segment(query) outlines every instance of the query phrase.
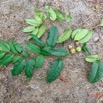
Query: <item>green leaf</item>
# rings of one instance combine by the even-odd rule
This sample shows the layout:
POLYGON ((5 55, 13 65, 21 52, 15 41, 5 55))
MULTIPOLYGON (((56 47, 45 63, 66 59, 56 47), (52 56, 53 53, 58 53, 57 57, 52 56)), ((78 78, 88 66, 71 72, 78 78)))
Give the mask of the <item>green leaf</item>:
POLYGON ((42 20, 38 14, 34 14, 34 18, 38 21, 42 22, 42 20))
POLYGON ((45 33, 46 29, 46 25, 44 25, 46 24, 42 25, 39 29, 37 36, 39 38, 45 33))
MULTIPOLYGON (((32 33, 33 35, 37 35, 37 34, 39 30, 40 29, 36 28, 35 29, 32 33)), ((27 39, 31 39, 32 37, 29 35, 27 39)))
POLYGON ((26 59, 20 59, 14 66, 12 70, 11 69, 12 76, 15 76, 20 74, 24 68, 26 63, 25 60, 26 59))
POLYGON ((49 16, 52 21, 56 20, 56 14, 54 10, 55 9, 53 9, 49 6, 45 6, 46 9, 49 16))
POLYGON ((42 11, 36 8, 34 10, 42 20, 46 19, 47 17, 42 11))
POLYGON ((33 76, 33 72, 35 63, 35 59, 34 58, 30 58, 32 59, 29 59, 26 63, 24 70, 25 70, 25 75, 26 73, 27 78, 31 78, 33 76))
POLYGON ((88 52, 90 50, 87 48, 87 44, 85 42, 82 46, 82 51, 84 52, 88 52))
POLYGON ((44 56, 41 55, 37 57, 36 60, 35 64, 35 68, 40 68, 43 64, 44 60, 44 56))
POLYGON ((44 41, 38 39, 37 36, 36 36, 32 34, 30 35, 34 41, 36 45, 38 45, 42 47, 46 46, 45 45, 44 41))
POLYGON ((29 26, 25 28, 24 27, 23 32, 31 32, 36 29, 35 28, 34 26, 33 26, 29 26))
POLYGON ((38 46, 31 43, 27 43, 26 46, 28 49, 34 53, 38 53, 37 54, 41 53, 41 51, 39 47, 38 46))
POLYGON ((10 50, 10 48, 8 44, 2 40, 0 40, 0 47, 2 51, 9 52, 10 50))
POLYGON ((10 51, 16 54, 19 52, 16 50, 16 46, 13 40, 11 40, 10 42, 9 40, 10 51))
POLYGON ((67 38, 68 40, 71 35, 72 31, 72 29, 70 28, 66 30, 59 38, 57 42, 57 43, 61 43, 67 40, 67 38))
POLYGON ((19 55, 15 56, 14 56, 12 60, 13 63, 15 63, 22 58, 20 57, 22 56, 17 56, 19 55))
POLYGON ((18 43, 16 43, 15 46, 16 50, 20 53, 22 50, 22 48, 20 44, 18 43))
POLYGON ((49 56, 50 54, 51 47, 46 46, 43 48, 41 48, 41 54, 44 56, 49 56))
POLYGON ((81 31, 76 34, 74 40, 80 40, 86 36, 89 32, 89 30, 87 29, 82 29, 81 31))
POLYGON ((21 56, 28 57, 31 55, 29 54, 25 51, 24 50, 21 54, 23 55, 21 56))
POLYGON ((103 64, 100 60, 96 60, 98 61, 95 61, 92 65, 89 75, 88 80, 90 81, 88 82, 95 83, 97 82, 102 78, 103 74, 103 64))
POLYGON ((93 62, 100 59, 100 56, 96 54, 93 54, 88 56, 84 59, 88 62, 93 62))
POLYGON ((48 46, 53 47, 54 47, 57 41, 58 35, 58 28, 56 26, 52 26, 49 31, 48 33, 47 44, 48 46))
POLYGON ((76 29, 72 32, 71 38, 74 39, 76 34, 80 32, 82 29, 80 28, 76 29))
POLYGON ((66 22, 70 22, 72 18, 72 17, 69 12, 69 15, 66 15, 66 22))
POLYGON ((22 47, 22 54, 21 52, 22 56, 27 57, 31 56, 30 55, 27 51, 25 47, 22 47))
POLYGON ((89 41, 93 34, 93 31, 91 29, 86 36, 80 40, 78 41, 81 43, 85 43, 89 41))
POLYGON ((63 21, 64 20, 64 16, 63 15, 59 10, 55 10, 55 11, 57 18, 58 21, 63 21))
POLYGON ((34 28, 36 29, 31 33, 36 35, 37 35, 37 34, 39 30, 38 28, 34 28))
POLYGON ((50 83, 55 80, 57 79, 61 72, 63 68, 64 64, 62 60, 60 59, 56 59, 52 64, 50 67, 50 68, 47 74, 47 82, 50 83))
POLYGON ((11 61, 14 55, 10 54, 5 55, 2 59, 2 60, 0 64, 4 65, 8 65, 11 61))
POLYGON ((5 54, 5 52, 0 51, 0 60, 5 54))
POLYGON ((39 25, 42 24, 42 22, 40 21, 38 21, 34 19, 27 19, 25 20, 26 22, 27 23, 35 27, 41 26, 39 25))
POLYGON ((100 22, 100 26, 103 26, 103 17, 100 22))
POLYGON ((56 49, 49 50, 51 51, 49 52, 53 55, 58 56, 67 56, 68 55, 68 51, 64 49, 60 48, 56 49))

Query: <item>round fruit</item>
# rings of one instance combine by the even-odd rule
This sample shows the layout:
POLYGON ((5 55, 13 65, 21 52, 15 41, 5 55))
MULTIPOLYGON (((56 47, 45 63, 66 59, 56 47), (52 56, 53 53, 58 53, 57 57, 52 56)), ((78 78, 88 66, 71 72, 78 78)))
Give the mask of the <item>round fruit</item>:
POLYGON ((81 47, 77 47, 76 50, 77 52, 81 52, 81 47))
POLYGON ((75 49, 73 47, 70 51, 71 54, 75 54, 75 49))

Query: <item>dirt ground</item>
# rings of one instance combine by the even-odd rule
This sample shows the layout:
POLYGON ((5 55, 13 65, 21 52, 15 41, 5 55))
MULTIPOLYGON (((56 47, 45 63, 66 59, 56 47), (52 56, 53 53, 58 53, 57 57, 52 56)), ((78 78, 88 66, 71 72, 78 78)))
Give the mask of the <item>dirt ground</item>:
MULTIPOLYGON (((65 81, 61 81, 59 77, 57 80, 50 84, 46 83, 45 79, 48 68, 49 70, 50 62, 54 60, 55 57, 47 57, 45 58, 45 62, 43 66, 40 70, 35 71, 32 79, 26 79, 24 73, 21 74, 17 77, 12 77, 10 73, 11 68, 12 70, 12 65, 7 66, 5 71, 0 71, 0 103, 103 103, 103 79, 99 82, 94 84, 89 83, 87 79, 91 64, 86 63, 84 59, 86 55, 82 53, 77 53, 73 56, 70 55, 65 58, 64 57, 65 66, 61 74, 65 81), (97 93, 102 95, 102 96, 98 96, 96 95, 97 93)), ((67 28, 71 25, 75 28, 81 27, 88 28, 92 28, 96 26, 99 22, 102 17, 103 19, 103 0, 0 0, 0 39, 7 41, 11 39, 14 39, 15 41, 20 43, 24 45, 27 40, 27 38, 26 40, 28 34, 23 33, 22 30, 26 25, 24 21, 25 18, 30 18, 32 17, 34 12, 33 10, 35 7, 44 10, 44 6, 47 4, 64 12, 66 12, 70 11, 73 18, 71 22, 67 23, 63 22, 64 23, 53 22, 53 23, 48 20, 47 22, 48 28, 53 24, 58 26, 59 30, 59 34, 60 34, 67 28)), ((93 53, 97 53, 101 55, 102 61, 103 59, 103 28, 96 28, 93 37, 88 44, 88 46, 92 51, 93 53), (95 38, 99 38, 99 41, 95 42, 94 43, 95 38)), ((74 43, 70 40, 69 40, 63 45, 56 45, 60 47, 63 46, 67 49, 67 46, 74 43)), ((45 35, 42 39, 46 39, 46 33, 45 35)))

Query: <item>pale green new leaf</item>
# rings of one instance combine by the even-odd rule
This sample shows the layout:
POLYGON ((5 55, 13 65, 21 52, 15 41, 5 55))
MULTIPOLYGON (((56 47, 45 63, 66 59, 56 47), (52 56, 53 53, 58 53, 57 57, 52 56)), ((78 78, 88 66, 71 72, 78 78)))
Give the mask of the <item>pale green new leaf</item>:
POLYGON ((78 40, 77 41, 82 39, 84 37, 89 33, 89 30, 87 29, 82 29, 81 31, 76 34, 74 40, 78 40))
POLYGON ((103 17, 100 22, 100 26, 103 26, 103 17))
POLYGON ((42 22, 42 19, 40 18, 41 17, 36 14, 34 14, 34 18, 38 21, 42 22))
MULTIPOLYGON (((37 35, 39 30, 38 28, 35 28, 35 30, 33 30, 32 34, 35 35, 37 35)), ((31 39, 32 37, 29 35, 27 39, 31 39)))
POLYGON ((70 22, 72 18, 73 17, 69 14, 70 15, 66 15, 66 22, 70 22))
POLYGON ((80 28, 75 29, 72 33, 71 38, 74 39, 76 34, 80 32, 82 29, 80 28))
POLYGON ((35 30, 35 27, 33 26, 29 26, 25 28, 24 27, 23 32, 31 32, 35 30))
POLYGON ((88 56, 84 59, 88 62, 93 62, 100 59, 100 56, 96 54, 93 54, 88 56))
POLYGON ((55 10, 55 11, 57 18, 58 21, 63 21, 64 20, 64 16, 63 15, 59 10, 55 10))
POLYGON ((88 34, 83 38, 80 40, 79 41, 80 43, 84 43, 88 42, 91 38, 93 34, 93 31, 91 30, 89 30, 88 34))
POLYGON ((69 39, 70 35, 71 37, 72 29, 70 28, 66 30, 59 38, 57 42, 57 43, 61 43, 69 39))
POLYGON ((56 14, 54 10, 55 9, 53 9, 49 6, 45 6, 46 9, 49 16, 52 21, 56 20, 56 14))
POLYGON ((45 24, 43 25, 39 28, 39 30, 37 34, 38 39, 39 38, 45 33, 46 29, 46 25, 45 24))
POLYGON ((41 26, 39 25, 42 24, 42 22, 35 19, 25 19, 26 23, 27 23, 35 27, 41 26))

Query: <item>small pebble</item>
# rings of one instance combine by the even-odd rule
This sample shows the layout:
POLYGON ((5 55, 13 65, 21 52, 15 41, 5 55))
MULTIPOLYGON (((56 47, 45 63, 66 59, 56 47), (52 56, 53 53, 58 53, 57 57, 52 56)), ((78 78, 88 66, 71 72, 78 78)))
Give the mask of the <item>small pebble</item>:
POLYGON ((96 42, 100 41, 99 40, 99 37, 95 37, 93 41, 96 42))

